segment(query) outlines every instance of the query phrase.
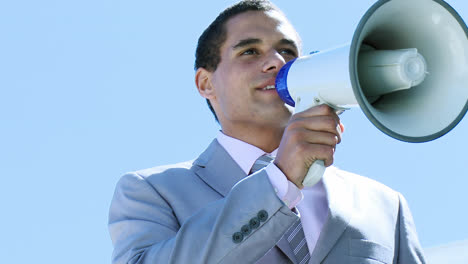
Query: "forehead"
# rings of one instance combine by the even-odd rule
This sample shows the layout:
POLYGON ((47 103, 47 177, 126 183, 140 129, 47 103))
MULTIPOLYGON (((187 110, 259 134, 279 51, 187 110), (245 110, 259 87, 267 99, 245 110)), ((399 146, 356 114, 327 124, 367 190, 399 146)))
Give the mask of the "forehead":
POLYGON ((271 10, 273 11, 248 11, 237 15, 229 19, 226 24, 226 28, 227 36, 225 44, 232 44, 242 39, 253 38, 259 38, 265 40, 265 41, 272 40, 288 39, 294 41, 298 47, 299 45, 299 38, 296 31, 289 21, 285 17, 284 15, 277 11, 271 10))

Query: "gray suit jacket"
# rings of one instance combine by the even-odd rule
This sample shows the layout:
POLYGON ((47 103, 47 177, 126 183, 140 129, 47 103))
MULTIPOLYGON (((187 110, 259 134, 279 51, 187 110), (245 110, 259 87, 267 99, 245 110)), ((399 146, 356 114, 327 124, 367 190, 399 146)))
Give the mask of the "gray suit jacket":
MULTIPOLYGON (((114 247, 112 263, 148 264, 153 263, 297 263, 288 244, 282 236, 297 219, 296 215, 278 198, 264 170, 247 176, 215 139, 196 161, 144 170, 124 175, 117 185, 109 213, 109 228, 114 247), (251 232, 240 232, 243 226, 250 226, 251 232)), ((328 168, 323 179, 329 205, 329 214, 309 263, 425 263, 408 206, 400 194, 372 180, 333 168, 328 168)))

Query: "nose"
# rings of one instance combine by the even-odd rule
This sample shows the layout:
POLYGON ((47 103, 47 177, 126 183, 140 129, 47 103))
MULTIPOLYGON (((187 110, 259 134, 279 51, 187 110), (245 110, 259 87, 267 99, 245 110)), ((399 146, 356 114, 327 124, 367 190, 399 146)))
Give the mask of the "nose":
POLYGON ((275 51, 270 52, 270 53, 266 58, 264 62, 262 70, 266 73, 269 72, 276 72, 286 63, 284 58, 275 50, 275 51))

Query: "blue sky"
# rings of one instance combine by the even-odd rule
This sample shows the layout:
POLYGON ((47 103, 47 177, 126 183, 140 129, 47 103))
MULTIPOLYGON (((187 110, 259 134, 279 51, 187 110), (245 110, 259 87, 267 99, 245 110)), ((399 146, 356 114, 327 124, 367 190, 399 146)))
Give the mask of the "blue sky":
MULTIPOLYGON (((0 186, 0 257, 4 263, 109 263, 112 247, 106 226, 108 209, 115 185, 122 174, 129 171, 196 158, 209 143, 219 128, 195 88, 193 67, 195 46, 199 35, 221 10, 234 1, 134 1, 111 0, 51 1, 0 1, 0 167, 3 173, 0 186)), ((421 144, 404 143, 384 135, 369 122, 357 107, 341 115, 346 131, 336 154, 335 166, 373 178, 403 193, 409 202, 423 247, 428 247, 468 238, 467 179, 468 159, 465 151, 468 122, 465 118, 453 131, 438 140, 421 144)), ((303 38, 305 52, 319 50, 349 42, 360 18, 374 2, 370 0, 350 1, 279 0, 275 2, 287 15, 303 38)), ((464 19, 468 20, 468 2, 461 0, 449 0, 451 4, 464 19)))

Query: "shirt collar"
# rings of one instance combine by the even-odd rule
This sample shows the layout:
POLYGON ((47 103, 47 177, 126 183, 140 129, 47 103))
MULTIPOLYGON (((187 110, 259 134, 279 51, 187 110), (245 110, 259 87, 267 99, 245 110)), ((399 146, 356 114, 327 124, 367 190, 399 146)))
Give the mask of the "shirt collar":
MULTIPOLYGON (((253 165, 258 158, 266 153, 262 150, 250 144, 235 138, 226 135, 220 130, 216 138, 219 143, 228 153, 247 175, 248 175, 253 165)), ((276 157, 277 149, 272 152, 273 153, 267 153, 274 157, 276 157)))

